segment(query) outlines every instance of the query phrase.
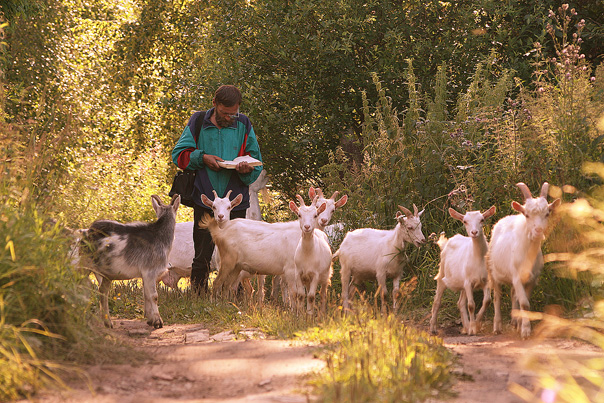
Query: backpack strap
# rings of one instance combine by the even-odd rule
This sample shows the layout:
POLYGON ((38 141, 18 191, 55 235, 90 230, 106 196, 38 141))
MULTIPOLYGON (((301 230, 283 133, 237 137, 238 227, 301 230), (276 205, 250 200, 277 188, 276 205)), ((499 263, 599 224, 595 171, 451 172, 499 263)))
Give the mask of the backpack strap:
POLYGON ((193 135, 196 146, 197 145, 197 141, 199 137, 200 133, 207 111, 199 111, 197 117, 193 124, 193 135))

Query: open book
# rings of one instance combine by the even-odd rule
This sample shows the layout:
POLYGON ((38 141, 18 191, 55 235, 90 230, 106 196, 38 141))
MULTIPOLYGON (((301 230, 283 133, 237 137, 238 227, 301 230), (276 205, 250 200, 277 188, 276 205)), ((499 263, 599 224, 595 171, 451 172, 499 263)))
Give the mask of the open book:
POLYGON ((220 167, 228 169, 235 169, 238 163, 245 161, 252 167, 259 166, 263 165, 262 162, 250 156, 246 155, 244 156, 240 156, 231 161, 219 161, 218 164, 220 167))

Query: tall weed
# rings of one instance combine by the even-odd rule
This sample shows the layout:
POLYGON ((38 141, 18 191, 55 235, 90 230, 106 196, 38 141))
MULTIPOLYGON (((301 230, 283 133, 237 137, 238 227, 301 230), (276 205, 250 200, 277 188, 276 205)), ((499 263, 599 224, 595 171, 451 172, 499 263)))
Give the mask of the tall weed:
POLYGON ((442 345, 442 341, 400 323, 396 316, 392 315, 382 317, 368 305, 364 306, 351 315, 334 316, 319 327, 310 328, 298 336, 303 340, 319 343, 322 351, 321 356, 326 362, 326 368, 315 375, 311 382, 324 402, 375 402, 422 401, 435 396, 444 397, 448 395, 452 379, 449 369, 453 360, 451 353, 442 345))

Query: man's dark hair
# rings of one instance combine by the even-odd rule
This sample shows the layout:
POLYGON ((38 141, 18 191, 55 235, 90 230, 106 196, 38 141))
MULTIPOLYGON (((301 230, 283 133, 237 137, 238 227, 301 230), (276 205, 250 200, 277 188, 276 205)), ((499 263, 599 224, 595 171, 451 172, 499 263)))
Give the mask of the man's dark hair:
POLYGON ((222 85, 215 91, 214 98, 217 104, 225 105, 225 107, 229 107, 241 104, 242 96, 240 90, 236 87, 232 85, 222 85))

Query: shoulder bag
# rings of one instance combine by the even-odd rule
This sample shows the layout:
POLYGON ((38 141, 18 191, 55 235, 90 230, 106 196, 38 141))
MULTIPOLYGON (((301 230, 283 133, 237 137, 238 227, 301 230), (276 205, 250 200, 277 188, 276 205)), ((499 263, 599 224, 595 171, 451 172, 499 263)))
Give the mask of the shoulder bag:
MULTIPOLYGON (((194 203, 192 195, 194 190, 194 185, 196 174, 196 170, 179 170, 174 178, 169 194, 170 197, 178 193, 181 197, 181 204, 189 207, 193 207, 195 203, 194 203)), ((196 145, 206 112, 202 112, 197 118, 194 124, 193 131, 193 135, 196 145)))

